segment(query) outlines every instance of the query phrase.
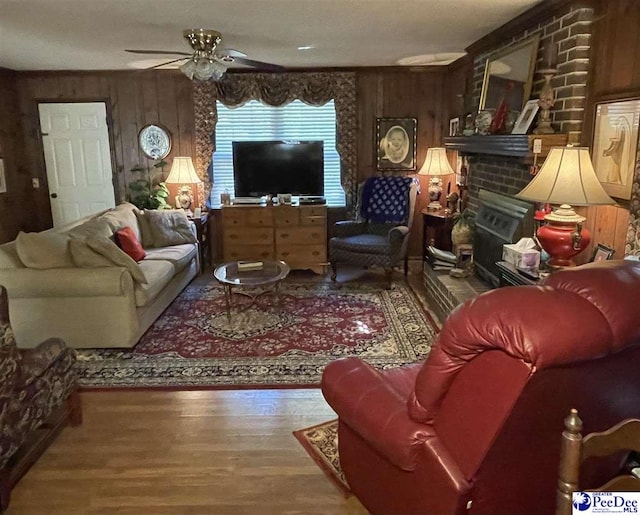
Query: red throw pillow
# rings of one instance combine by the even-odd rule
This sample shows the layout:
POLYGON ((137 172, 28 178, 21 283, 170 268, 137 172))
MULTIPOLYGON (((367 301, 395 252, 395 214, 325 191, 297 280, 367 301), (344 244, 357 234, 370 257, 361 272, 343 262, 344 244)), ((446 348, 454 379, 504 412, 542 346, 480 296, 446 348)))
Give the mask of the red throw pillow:
POLYGON ((128 255, 137 262, 143 259, 147 255, 137 238, 132 228, 128 226, 115 232, 117 245, 128 255))

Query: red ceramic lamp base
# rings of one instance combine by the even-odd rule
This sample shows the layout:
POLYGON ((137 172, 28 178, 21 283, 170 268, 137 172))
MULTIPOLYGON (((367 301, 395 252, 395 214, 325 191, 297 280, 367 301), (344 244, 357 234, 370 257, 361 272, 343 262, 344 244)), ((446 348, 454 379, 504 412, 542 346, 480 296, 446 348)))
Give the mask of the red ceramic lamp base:
POLYGON ((543 249, 549 254, 550 258, 547 264, 552 267, 565 267, 576 266, 572 259, 576 256, 588 246, 591 240, 591 235, 587 229, 582 228, 578 233, 576 223, 569 223, 565 224, 556 222, 550 222, 538 229, 537 234, 538 239, 543 249))

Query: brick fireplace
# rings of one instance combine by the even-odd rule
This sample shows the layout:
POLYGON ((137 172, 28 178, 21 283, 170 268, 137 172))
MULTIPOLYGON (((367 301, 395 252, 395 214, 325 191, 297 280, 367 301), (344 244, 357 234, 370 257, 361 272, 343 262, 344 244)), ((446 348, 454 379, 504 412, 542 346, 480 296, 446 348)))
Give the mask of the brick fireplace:
MULTIPOLYGON (((504 41, 498 46, 475 53, 473 60, 473 105, 478 106, 482 87, 487 58, 493 54, 537 35, 540 40, 535 70, 541 69, 545 45, 552 44, 559 45, 557 64, 559 72, 552 80, 557 99, 551 112, 553 129, 558 133, 566 135, 569 142, 579 142, 581 136, 588 76, 592 22, 594 15, 592 8, 567 6, 566 11, 557 13, 553 16, 504 41)), ((469 193, 467 208, 476 214, 480 204, 479 193, 481 189, 513 197, 528 184, 532 177, 529 171, 532 156, 527 152, 515 152, 513 156, 483 150, 476 145, 471 152, 463 150, 451 140, 460 140, 465 137, 445 138, 446 147, 458 150, 467 156, 469 163, 468 181, 469 193)), ((477 278, 453 279, 444 272, 435 272, 426 264, 424 275, 425 285, 435 302, 439 316, 445 317, 455 306, 489 287, 477 278)), ((543 77, 535 72, 531 98, 538 98, 543 84, 543 77)), ((494 136, 481 136, 481 138, 497 138, 494 136)))

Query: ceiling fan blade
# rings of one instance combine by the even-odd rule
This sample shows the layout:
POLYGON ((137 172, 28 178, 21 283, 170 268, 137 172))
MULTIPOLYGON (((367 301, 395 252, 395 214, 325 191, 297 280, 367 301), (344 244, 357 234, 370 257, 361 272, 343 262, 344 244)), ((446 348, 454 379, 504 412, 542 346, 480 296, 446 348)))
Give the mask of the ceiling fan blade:
POLYGON ((151 70, 161 68, 164 66, 175 63, 181 61, 183 61, 187 59, 187 57, 183 57, 176 59, 166 62, 153 66, 145 69, 147 70, 151 70))
POLYGON ((176 51, 150 50, 145 50, 125 49, 126 52, 139 54, 162 55, 177 55, 190 56, 193 54, 188 52, 176 51))
POLYGON ((253 67, 258 68, 269 71, 284 71, 285 67, 278 65, 254 60, 241 57, 234 57, 234 62, 240 64, 253 67))
POLYGON ((226 57, 241 58, 247 57, 247 54, 237 50, 229 48, 216 48, 215 55, 222 57, 226 57))

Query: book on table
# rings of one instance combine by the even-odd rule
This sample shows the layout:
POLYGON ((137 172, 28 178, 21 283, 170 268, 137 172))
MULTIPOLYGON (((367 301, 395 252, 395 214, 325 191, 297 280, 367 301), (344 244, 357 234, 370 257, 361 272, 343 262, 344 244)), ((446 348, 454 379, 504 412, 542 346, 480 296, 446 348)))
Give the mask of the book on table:
POLYGON ((251 271, 262 270, 265 264, 261 261, 238 261, 238 272, 247 271, 251 271))

